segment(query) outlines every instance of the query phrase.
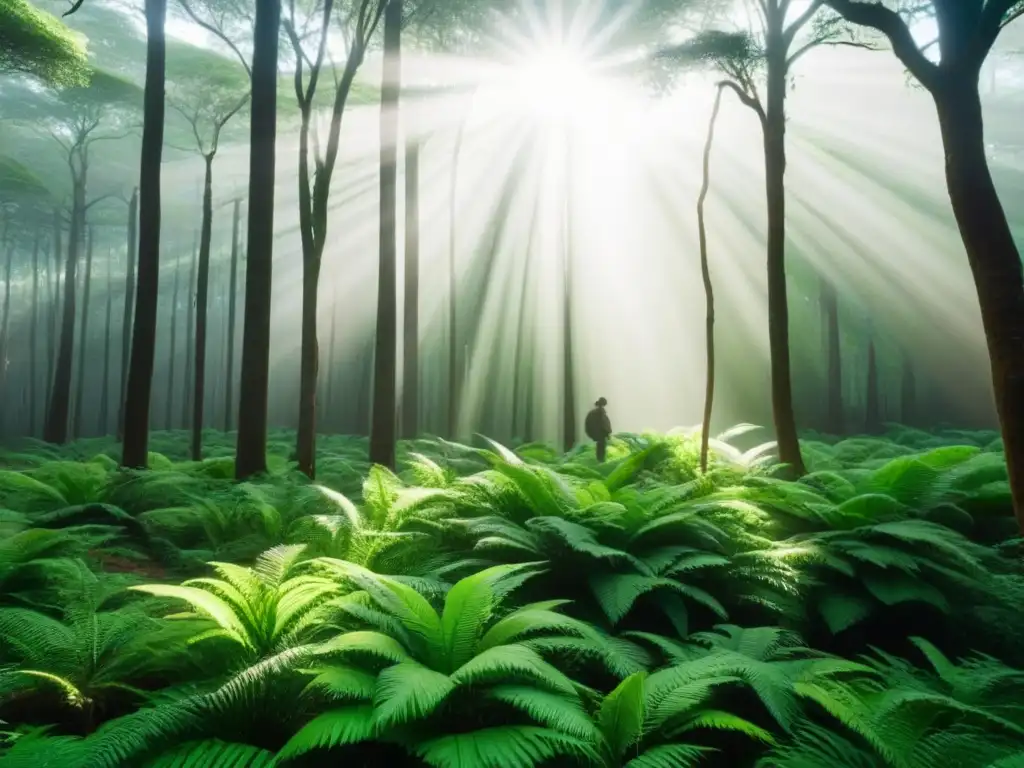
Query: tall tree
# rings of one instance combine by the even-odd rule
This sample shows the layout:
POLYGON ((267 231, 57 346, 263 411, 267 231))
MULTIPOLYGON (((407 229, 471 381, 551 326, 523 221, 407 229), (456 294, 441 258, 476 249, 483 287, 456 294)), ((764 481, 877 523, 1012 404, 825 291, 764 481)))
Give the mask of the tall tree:
MULTIPOLYGON (((9 231, 10 213, 5 216, 2 246, 5 255, 3 299, 2 313, 0 313, 0 402, 7 403, 7 381, 9 346, 9 328, 11 297, 12 267, 15 248, 15 242, 9 231)), ((0 434, 2 434, 4 425, 0 422, 0 434)), ((6 406, 3 411, 8 412, 6 406)))
POLYGON ((456 440, 458 429, 458 409, 461 393, 462 379, 459 372, 458 335, 457 314, 456 241, 458 163, 461 153, 468 114, 459 122, 453 150, 448 207, 449 211, 448 293, 448 436, 450 440, 456 440))
POLYGON ((146 468, 148 460, 149 419, 156 337, 159 284, 161 213, 161 168, 163 149, 165 113, 166 46, 165 35, 166 0, 144 0, 147 35, 147 50, 144 107, 144 125, 140 163, 139 201, 140 209, 137 300, 133 327, 132 346, 125 407, 125 431, 121 464, 131 468, 146 468))
POLYGON ((281 9, 280 0, 255 0, 254 46, 251 73, 251 99, 249 200, 244 321, 236 464, 236 477, 241 480, 266 471, 267 419, 271 305, 276 144, 278 46, 281 9))
POLYGON ((399 137, 399 96, 401 77, 401 53, 402 0, 388 0, 384 13, 384 58, 382 72, 380 119, 380 186, 378 299, 374 364, 374 389, 369 457, 371 462, 394 469, 395 463, 397 404, 396 400, 397 346, 397 248, 396 235, 397 213, 397 148, 399 137))
MULTIPOLYGON (((195 337, 194 331, 196 308, 196 278, 199 253, 199 233, 197 232, 194 240, 188 279, 185 306, 186 319, 185 336, 185 362, 182 401, 182 415, 180 425, 181 429, 188 429, 191 423, 193 370, 195 337)), ((176 272, 175 295, 177 297, 177 276, 176 272)), ((168 424, 168 428, 174 428, 173 424, 168 424)), ((177 310, 177 301, 175 301, 175 313, 177 310)))
POLYGON ((74 344, 77 264, 85 227, 87 210, 106 195, 88 201, 87 196, 91 149, 96 142, 120 138, 131 132, 124 127, 135 114, 137 91, 134 85, 106 73, 92 71, 88 86, 76 86, 64 89, 58 93, 44 124, 65 155, 71 178, 71 204, 58 351, 43 438, 52 443, 67 442, 74 344))
POLYGON ((405 245, 403 357, 403 385, 402 392, 403 436, 408 439, 415 439, 419 432, 419 249, 420 230, 419 211, 419 138, 409 136, 406 140, 405 161, 405 245))
POLYGON ((869 338, 867 350, 866 386, 865 414, 864 419, 865 431, 869 434, 876 434, 881 430, 882 422, 880 396, 879 377, 876 346, 873 338, 869 338))
POLYGON ((960 2, 933 0, 923 3, 899 3, 896 10, 875 2, 866 3, 853 0, 821 0, 852 24, 878 31, 887 38, 894 53, 918 83, 926 89, 935 103, 945 156, 945 174, 949 196, 975 282, 988 349, 995 403, 1000 422, 1015 513, 1020 527, 1024 532, 1024 277, 1019 250, 991 174, 987 157, 979 83, 980 72, 1001 32, 1024 15, 1024 3, 1019 0, 964 0, 960 2), (924 12, 937 22, 937 61, 932 60, 913 35, 910 28, 924 12))
MULTIPOLYGON (((174 270, 172 297, 170 312, 169 335, 168 368, 166 387, 167 395, 165 405, 165 414, 164 421, 165 429, 171 430, 175 428, 175 424, 173 411, 174 393, 176 388, 175 375, 177 352, 176 344, 177 340, 178 313, 179 305, 180 265, 176 264, 174 270)), ((186 392, 183 392, 183 398, 187 396, 187 372, 186 374, 186 392)), ((191 301, 190 297, 186 303, 186 312, 191 301)))
POLYGON ((108 255, 107 261, 105 319, 105 325, 103 359, 101 393, 101 398, 97 424, 98 428, 97 434, 104 436, 108 434, 109 424, 110 380, 110 358, 112 334, 113 284, 112 269, 113 255, 111 251, 108 255))
POLYGON ((129 362, 132 323, 135 295, 135 277, 137 253, 138 190, 136 186, 128 202, 127 238, 125 281, 125 296, 123 308, 121 350, 120 384, 118 408, 117 436, 119 440, 123 439, 124 421, 124 410, 129 362))
POLYGON ((235 355, 237 282, 239 247, 240 201, 236 198, 233 204, 233 219, 228 292, 228 311, 226 337, 226 364, 225 385, 224 432, 230 431, 232 425, 233 411, 234 372, 235 355))
POLYGON ((840 341, 840 329, 838 305, 838 296, 834 283, 822 275, 821 282, 821 298, 824 323, 827 367, 826 385, 827 395, 827 429, 831 434, 840 435, 844 433, 844 426, 842 392, 842 359, 840 341))
POLYGON ((87 230, 85 268, 82 285, 82 306, 79 333, 78 373, 75 391, 75 399, 72 420, 72 438, 77 439, 83 437, 82 429, 84 408, 84 399, 86 376, 89 365, 89 353, 87 349, 89 308, 91 292, 92 269, 95 243, 95 230, 91 225, 87 230))
MULTIPOLYGON (((62 233, 63 223, 60 208, 55 208, 53 214, 53 243, 51 264, 52 280, 48 281, 51 288, 50 300, 48 315, 48 341, 46 395, 47 406, 51 399, 54 386, 54 370, 57 354, 57 333, 58 317, 60 310, 60 280, 61 276, 60 267, 62 250, 62 233)), ((44 415, 44 431, 45 429, 45 413, 44 415)))
POLYGON ((40 272, 39 257, 41 233, 38 226, 33 240, 32 261, 32 282, 30 328, 29 355, 29 434, 35 437, 36 427, 38 381, 37 360, 39 297, 39 282, 40 272))

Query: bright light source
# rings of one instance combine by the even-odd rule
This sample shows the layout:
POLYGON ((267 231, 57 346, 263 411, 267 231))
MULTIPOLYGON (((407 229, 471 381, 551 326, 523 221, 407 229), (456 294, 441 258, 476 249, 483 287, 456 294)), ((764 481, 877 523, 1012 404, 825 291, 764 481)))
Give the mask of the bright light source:
POLYGON ((552 46, 540 49, 532 53, 513 69, 509 80, 518 105, 544 119, 563 122, 593 102, 596 81, 589 71, 588 63, 581 53, 571 48, 552 46))

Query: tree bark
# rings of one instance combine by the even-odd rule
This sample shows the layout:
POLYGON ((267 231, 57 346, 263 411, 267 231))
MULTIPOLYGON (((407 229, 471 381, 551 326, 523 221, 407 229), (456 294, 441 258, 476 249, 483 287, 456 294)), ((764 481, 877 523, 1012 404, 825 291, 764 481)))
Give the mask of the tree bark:
POLYGON ((129 363, 136 282, 137 236, 138 212, 138 199, 139 191, 137 186, 133 191, 128 207, 126 264, 124 309, 122 323, 120 386, 118 409, 117 438, 123 441, 124 427, 124 410, 129 363))
POLYGON ((145 123, 143 132, 140 164, 139 207, 140 211, 137 297, 125 407, 125 430, 121 465, 131 468, 146 468, 148 460, 149 415, 154 365, 159 281, 161 214, 161 168, 164 128, 166 51, 165 30, 166 0, 146 0, 145 6, 147 27, 147 63, 144 102, 145 123))
MULTIPOLYGON (((59 288, 62 247, 61 237, 62 223, 59 209, 54 209, 51 269, 53 277, 47 281, 49 289, 49 300, 47 318, 48 349, 47 354, 47 377, 45 389, 46 397, 46 408, 48 408, 54 385, 54 369, 57 353, 57 324, 60 307, 60 292, 59 288)), ((44 433, 47 416, 44 411, 44 433)))
MULTIPOLYGON (((793 406, 789 333, 789 320, 785 258, 785 184, 784 179, 786 164, 785 133, 785 110, 786 76, 785 49, 778 42, 773 46, 769 40, 768 49, 781 49, 782 55, 769 56, 766 101, 766 118, 764 128, 764 144, 768 229, 767 248, 768 320, 771 372, 773 417, 780 461, 788 466, 789 475, 799 477, 806 473, 800 450, 793 406)), ((769 30, 769 39, 775 34, 769 30)))
POLYGON ((13 257, 15 246, 13 242, 9 241, 4 243, 6 253, 4 275, 4 295, 2 315, 0 315, 0 403, 3 407, 4 414, 0 423, 0 436, 4 433, 6 414, 12 410, 6 405, 10 402, 7 397, 7 380, 11 291, 11 278, 13 257))
POLYGON ((705 293, 706 307, 705 339, 706 347, 706 380, 700 451, 700 467, 702 474, 707 472, 709 444, 715 385, 715 357, 714 334, 715 316, 714 293, 710 274, 705 217, 705 205, 710 183, 710 159, 714 141, 716 123, 720 110, 723 88, 720 84, 717 88, 711 115, 709 120, 707 137, 703 153, 702 174, 702 184, 697 203, 697 217, 702 279, 705 293))
POLYGON ((54 444, 63 444, 67 442, 71 388, 76 302, 76 280, 79 249, 85 210, 85 171, 75 177, 73 184, 70 228, 68 238, 67 260, 65 266, 62 316, 58 352, 46 422, 44 428, 44 440, 54 444))
POLYGON ((420 234, 419 207, 419 141, 413 137, 406 141, 405 165, 405 246, 403 364, 403 436, 407 439, 415 439, 419 432, 419 241, 420 234))
POLYGON ((190 264, 186 300, 186 322, 185 339, 186 343, 182 406, 181 428, 187 430, 191 428, 191 415, 193 411, 193 401, 194 371, 193 366, 195 338, 194 330, 197 307, 196 298, 196 277, 199 259, 200 243, 200 233, 196 233, 192 251, 192 259, 190 264))
POLYGON ((199 250, 199 258, 195 302, 196 310, 194 376, 192 406, 191 459, 199 462, 202 458, 202 432, 204 420, 204 407, 209 286, 210 280, 210 253, 212 229, 212 170, 214 155, 211 151, 205 158, 205 168, 203 202, 203 214, 199 250))
POLYGON ((835 285, 827 278, 821 277, 821 290, 825 328, 827 363, 827 430, 834 435, 842 435, 844 431, 842 392, 842 363, 839 326, 838 297, 835 285))
POLYGON ((237 276, 239 245, 240 199, 235 199, 233 209, 233 222, 230 264, 226 351, 225 397, 224 416, 224 431, 229 432, 232 426, 235 352, 237 284, 237 276))
POLYGON ((281 0, 256 0, 252 78, 248 230, 244 321, 236 462, 236 478, 241 480, 266 471, 267 422, 274 218, 277 70, 281 0))
POLYGON ((176 387, 175 377, 176 361, 176 342, 178 322, 179 291, 180 281, 180 265, 175 265, 172 295, 172 302, 170 311, 168 364, 164 424, 164 428, 168 430, 175 429, 173 412, 174 394, 176 387))
POLYGON ((334 403, 334 397, 335 379, 337 374, 336 367, 337 306, 337 294, 336 289, 332 295, 329 342, 325 388, 324 406, 325 422, 333 429, 336 425, 331 418, 332 410, 334 403))
POLYGON ((869 434, 875 434, 881 431, 881 420, 878 371, 876 347, 873 340, 869 339, 867 354, 867 371, 865 415, 865 431, 869 434))
POLYGON ((396 444, 397 292, 396 262, 397 258, 396 226, 397 212, 397 148, 399 129, 399 94, 401 78, 400 43, 402 16, 402 0, 389 0, 384 12, 384 57, 382 79, 380 117, 380 228, 378 298, 374 363, 374 390, 369 458, 370 462, 394 469, 396 444))
POLYGON ((32 281, 29 356, 29 384, 28 388, 29 400, 29 434, 34 437, 36 433, 37 401, 38 383, 37 356, 39 300, 39 255, 41 234, 37 226, 34 238, 32 257, 32 281))
POLYGON ((300 128, 298 173, 299 189, 299 221, 303 252, 300 358, 300 392, 296 451, 297 469, 312 479, 316 475, 316 402, 319 353, 317 320, 318 310, 318 292, 322 252, 318 251, 316 232, 326 226, 326 219, 314 221, 315 216, 312 204, 309 181, 309 139, 311 106, 304 103, 300 128))
POLYGON ((992 178, 986 155, 981 101, 978 90, 978 73, 976 69, 950 78, 933 92, 938 114, 945 155, 945 171, 949 195, 974 278, 989 353, 995 403, 999 417, 1015 514, 1022 531, 1024 527, 1024 275, 1021 258, 992 178))
POLYGON ((107 280, 105 318, 105 325, 101 398, 98 420, 98 434, 102 436, 107 435, 109 426, 110 376, 110 352, 112 332, 112 301, 113 285, 111 264, 113 260, 112 254, 108 254, 107 265, 107 280))
POLYGON ((917 392, 914 368, 911 358, 904 352, 901 385, 901 422, 909 427, 917 424, 917 392))
POLYGON ((82 429, 86 375, 88 366, 88 318, 91 290, 92 267, 94 252, 94 241, 95 233, 94 228, 90 226, 87 231, 86 261, 82 289, 82 310, 79 331, 79 349, 78 353, 79 363, 77 377, 74 409, 72 417, 72 439, 78 439, 83 437, 82 429))

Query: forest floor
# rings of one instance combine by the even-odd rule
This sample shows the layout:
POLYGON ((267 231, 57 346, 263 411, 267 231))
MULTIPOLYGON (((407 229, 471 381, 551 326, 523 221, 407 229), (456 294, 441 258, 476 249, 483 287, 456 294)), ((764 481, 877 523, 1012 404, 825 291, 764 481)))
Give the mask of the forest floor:
POLYGON ((563 455, 544 445, 472 447, 434 439, 402 443, 397 474, 366 464, 366 439, 324 436, 319 443, 317 483, 310 483, 289 464, 293 434, 272 434, 269 477, 233 483, 233 435, 206 433, 206 461, 188 462, 186 433, 155 433, 148 472, 119 471, 112 440, 85 440, 60 448, 29 441, 0 454, 0 768, 258 767, 331 765, 459 768, 756 766, 770 768, 1024 768, 1024 542, 1016 531, 1001 446, 994 432, 933 432, 896 428, 883 437, 802 441, 809 474, 796 483, 780 479, 764 445, 741 451, 746 426, 713 440, 710 472, 699 474, 697 439, 689 434, 617 435, 602 466, 587 445, 563 455))

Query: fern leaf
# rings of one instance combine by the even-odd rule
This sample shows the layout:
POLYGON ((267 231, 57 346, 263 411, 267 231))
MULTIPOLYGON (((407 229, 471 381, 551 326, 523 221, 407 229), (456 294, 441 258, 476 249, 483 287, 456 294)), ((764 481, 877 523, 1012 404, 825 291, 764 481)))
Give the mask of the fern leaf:
POLYGON ((374 735, 373 706, 366 704, 328 711, 315 718, 300 729, 282 748, 276 756, 279 761, 288 760, 318 749, 324 749, 355 744, 370 740, 374 735))
POLYGON ((629 676, 604 698, 598 713, 598 724, 603 738, 610 753, 618 759, 624 757, 627 750, 641 739, 646 713, 645 682, 647 673, 641 672, 629 676))
POLYGON ((447 735, 423 742, 417 746, 416 753, 429 765, 438 768, 530 768, 559 757, 570 757, 598 763, 599 759, 590 746, 575 738, 551 729, 525 726, 500 726, 475 731, 468 733, 447 735))
POLYGON ((439 706, 456 687, 448 676, 425 667, 413 661, 406 661, 387 668, 379 673, 374 700, 374 719, 378 732, 385 732, 390 726, 403 725, 427 717, 439 706))

